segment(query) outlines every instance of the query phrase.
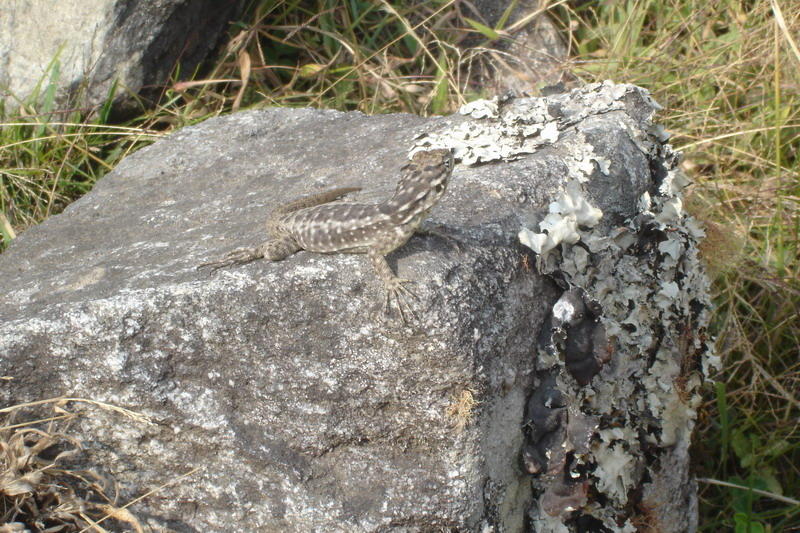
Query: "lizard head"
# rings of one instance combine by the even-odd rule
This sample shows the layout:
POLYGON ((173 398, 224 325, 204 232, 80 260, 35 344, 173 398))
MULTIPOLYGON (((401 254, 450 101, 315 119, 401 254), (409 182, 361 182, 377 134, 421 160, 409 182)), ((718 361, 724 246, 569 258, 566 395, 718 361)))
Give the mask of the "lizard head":
POLYGON ((424 216, 439 200, 445 192, 452 172, 454 163, 452 151, 448 149, 435 149, 415 153, 409 162, 402 167, 402 175, 399 181, 394 196, 388 201, 384 205, 397 223, 405 224, 413 220, 420 215, 424 216))

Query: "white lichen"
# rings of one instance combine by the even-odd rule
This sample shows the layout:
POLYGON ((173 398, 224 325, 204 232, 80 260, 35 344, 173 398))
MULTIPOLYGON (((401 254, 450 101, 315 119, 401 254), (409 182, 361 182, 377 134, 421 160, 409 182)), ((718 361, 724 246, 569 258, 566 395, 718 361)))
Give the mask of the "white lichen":
POLYGON ((498 98, 496 97, 490 100, 483 99, 471 102, 464 105, 459 109, 459 114, 470 116, 475 119, 488 118, 496 118, 498 115, 498 98))
MULTIPOLYGON (((627 220, 613 228, 598 226, 603 213, 588 202, 582 190, 595 173, 610 174, 611 164, 596 155, 580 133, 570 138, 572 148, 565 163, 570 169, 564 193, 551 204, 537 231, 523 227, 519 233, 520 242, 537 253, 540 272, 553 275, 563 284, 578 290, 601 311, 598 319, 613 350, 612 362, 601 369, 586 386, 581 386, 569 375, 554 332, 553 350, 544 349, 538 354, 541 372, 556 372, 558 387, 571 406, 579 406, 583 415, 602 417, 606 426, 598 430, 587 464, 595 465, 589 476, 596 489, 608 498, 606 506, 583 510, 599 519, 611 531, 632 531, 624 515, 632 487, 640 486, 646 469, 660 467, 642 456, 640 444, 661 448, 666 455, 688 447, 699 400, 698 387, 720 363, 705 332, 710 313, 709 284, 698 257, 697 243, 705 235, 701 226, 684 211, 681 195, 689 181, 678 167, 680 157, 664 142, 669 135, 662 129, 645 121, 642 128, 625 125, 628 137, 649 160, 662 164, 665 176, 657 186, 639 196, 635 211, 627 220)), ((627 93, 624 86, 603 85, 609 89, 590 109, 613 109, 627 93)), ((552 311, 554 320, 567 323, 576 311, 560 299, 552 311)), ((573 92, 567 105, 577 110, 585 93, 573 92)), ((551 518, 541 517, 548 530, 557 530, 551 518)), ((644 93, 640 93, 655 111, 659 107, 644 93)), ((551 122, 545 119, 536 138, 542 141, 544 124, 551 122)), ((654 479, 666 473, 652 471, 654 479)))
POLYGON ((582 238, 578 228, 591 228, 597 225, 602 217, 602 211, 591 205, 585 197, 578 181, 572 181, 567 184, 566 189, 558 199, 550 204, 548 214, 539 224, 540 233, 536 233, 526 228, 521 229, 518 236, 521 243, 543 256, 563 242, 567 244, 575 244, 582 238))
POLYGON ((636 442, 635 435, 629 428, 615 428, 599 431, 600 440, 592 451, 597 464, 594 474, 597 478, 596 488, 624 506, 627 501, 627 492, 634 484, 633 474, 636 461, 632 452, 628 448, 631 442, 636 442))

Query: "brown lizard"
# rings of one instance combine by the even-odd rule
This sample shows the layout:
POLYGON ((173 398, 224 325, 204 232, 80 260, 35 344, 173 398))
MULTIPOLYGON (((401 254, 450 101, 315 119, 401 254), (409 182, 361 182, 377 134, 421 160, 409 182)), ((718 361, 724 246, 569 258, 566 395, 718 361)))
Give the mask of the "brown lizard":
POLYGON ((265 258, 278 262, 300 250, 322 253, 366 253, 386 288, 385 311, 394 297, 403 320, 407 320, 402 309, 405 297, 415 295, 403 285, 411 281, 396 277, 384 257, 407 242, 446 190, 453 166, 453 157, 450 150, 437 149, 418 152, 401 168, 402 173, 394 195, 386 201, 378 204, 346 202, 330 203, 361 188, 338 188, 295 200, 276 209, 267 220, 267 232, 271 239, 257 247, 234 250, 219 261, 201 264, 215 269, 265 258))

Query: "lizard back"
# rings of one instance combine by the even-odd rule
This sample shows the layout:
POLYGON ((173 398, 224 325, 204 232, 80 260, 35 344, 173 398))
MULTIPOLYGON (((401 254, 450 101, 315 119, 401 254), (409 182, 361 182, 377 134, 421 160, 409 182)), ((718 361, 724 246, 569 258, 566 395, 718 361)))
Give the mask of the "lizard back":
POLYGON ((282 230, 296 240, 302 248, 308 251, 323 253, 345 252, 362 253, 372 246, 382 233, 393 226, 390 217, 380 212, 378 205, 349 202, 342 202, 315 206, 290 213, 280 219, 279 226, 282 230))
MULTIPOLYGON (((388 201, 378 204, 347 202, 311 205, 296 201, 289 204, 293 209, 285 209, 273 215, 273 234, 286 235, 294 239, 299 247, 308 251, 323 253, 343 252, 348 253, 363 253, 370 251, 384 255, 405 243, 445 192, 453 166, 453 157, 450 150, 440 149, 418 152, 402 168, 402 174, 394 194, 388 201)), ((330 193, 331 200, 340 196, 330 193)), ((320 198, 327 193, 313 197, 320 198)), ((351 189, 338 189, 347 192, 351 189)))

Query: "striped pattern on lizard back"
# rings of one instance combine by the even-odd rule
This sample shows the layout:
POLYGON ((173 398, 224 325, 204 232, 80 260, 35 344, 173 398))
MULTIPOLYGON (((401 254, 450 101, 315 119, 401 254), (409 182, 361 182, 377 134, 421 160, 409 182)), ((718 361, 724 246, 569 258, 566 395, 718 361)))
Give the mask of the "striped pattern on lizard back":
POLYGON ((380 204, 369 204, 346 202, 318 205, 289 212, 276 212, 270 220, 270 232, 274 238, 291 237, 301 249, 321 253, 366 253, 373 251, 384 255, 401 246, 408 240, 446 190, 452 166, 452 157, 449 150, 433 150, 418 153, 405 165, 395 193, 389 200, 380 204))
POLYGON ((257 247, 234 250, 219 261, 202 264, 214 269, 264 258, 274 261, 282 260, 300 250, 321 253, 366 253, 386 288, 385 308, 393 295, 403 318, 403 297, 413 294, 402 285, 410 281, 396 277, 386 261, 385 256, 405 243, 415 232, 432 208, 446 191, 453 166, 453 157, 450 150, 438 149, 418 152, 401 168, 402 172, 394 195, 387 201, 377 204, 369 204, 334 201, 360 188, 338 188, 295 200, 277 208, 268 219, 267 232, 271 239, 257 247))

